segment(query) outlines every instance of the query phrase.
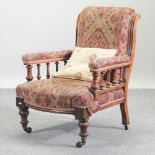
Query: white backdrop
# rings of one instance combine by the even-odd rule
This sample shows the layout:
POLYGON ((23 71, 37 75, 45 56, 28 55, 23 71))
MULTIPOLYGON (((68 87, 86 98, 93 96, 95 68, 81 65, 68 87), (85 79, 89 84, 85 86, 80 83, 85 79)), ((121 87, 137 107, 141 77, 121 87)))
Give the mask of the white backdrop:
POLYGON ((15 88, 17 84, 25 81, 26 70, 22 64, 21 57, 25 52, 38 51, 46 51, 68 49, 72 49, 75 44, 75 32, 76 20, 79 13, 84 7, 89 6, 126 6, 134 8, 136 11, 142 15, 142 19, 140 21, 138 26, 137 45, 135 62, 133 68, 130 83, 130 88, 155 88, 155 81, 154 83, 155 75, 155 53, 155 10, 154 8, 155 4, 155 0, 110 0, 51 0, 0 0, 0 88, 15 88))

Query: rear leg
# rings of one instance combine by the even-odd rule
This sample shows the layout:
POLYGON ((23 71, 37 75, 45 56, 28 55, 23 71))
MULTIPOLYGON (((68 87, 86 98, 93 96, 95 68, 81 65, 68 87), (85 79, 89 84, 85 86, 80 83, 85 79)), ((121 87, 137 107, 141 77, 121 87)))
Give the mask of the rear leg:
POLYGON ((122 118, 122 123, 124 126, 125 130, 128 130, 129 120, 128 107, 126 102, 125 102, 121 104, 120 103, 120 107, 122 118))

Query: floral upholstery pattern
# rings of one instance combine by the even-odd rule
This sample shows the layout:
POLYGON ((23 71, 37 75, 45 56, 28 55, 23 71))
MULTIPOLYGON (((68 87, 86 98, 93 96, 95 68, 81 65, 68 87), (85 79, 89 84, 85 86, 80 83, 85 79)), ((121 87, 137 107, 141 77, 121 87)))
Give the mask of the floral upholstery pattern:
POLYGON ((82 47, 101 48, 105 48, 118 49, 119 51, 118 55, 127 55, 127 49, 128 33, 129 23, 131 18, 134 14, 134 10, 130 8, 112 7, 86 7, 81 13, 78 19, 77 28, 77 46, 82 47))
POLYGON ((92 93, 89 91, 90 85, 91 87, 91 82, 82 81, 69 79, 57 78, 52 78, 54 79, 36 80, 18 85, 16 89, 16 93, 18 98, 23 98, 25 103, 29 104, 33 106, 46 108, 49 109, 73 109, 74 107, 87 108, 90 113, 94 113, 98 111, 98 110, 101 105, 114 100, 124 97, 124 93, 123 89, 120 89, 109 92, 102 95, 99 101, 94 101, 94 97, 92 93))
POLYGON ((116 65, 122 63, 129 62, 130 61, 130 57, 126 55, 122 55, 124 56, 118 56, 107 58, 100 59, 96 59, 92 60, 89 64, 89 67, 93 69, 97 69, 113 65, 116 65))
POLYGON ((31 62, 35 61, 44 60, 50 59, 63 58, 69 58, 71 56, 72 52, 72 50, 63 50, 65 51, 51 52, 42 52, 32 53, 28 53, 22 56, 23 63, 31 62))

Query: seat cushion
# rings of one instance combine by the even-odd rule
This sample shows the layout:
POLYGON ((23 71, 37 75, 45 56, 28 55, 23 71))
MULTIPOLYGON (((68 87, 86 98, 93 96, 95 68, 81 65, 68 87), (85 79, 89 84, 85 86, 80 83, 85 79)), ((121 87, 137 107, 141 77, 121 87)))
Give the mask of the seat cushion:
POLYGON ((75 48, 70 58, 64 68, 60 70, 54 74, 54 77, 58 77, 74 79, 89 81, 92 81, 93 77, 92 76, 92 72, 91 74, 90 69, 88 65, 89 62, 94 60, 95 59, 101 59, 106 58, 113 57, 117 54, 117 50, 115 49, 110 49, 92 48, 87 48, 75 47, 75 48))
POLYGON ((23 98, 25 103, 35 107, 46 108, 49 110, 52 109, 74 109, 74 107, 87 108, 90 113, 94 113, 98 111, 98 110, 101 105, 114 100, 120 98, 124 96, 124 92, 123 89, 114 90, 114 91, 103 94, 100 99, 99 102, 94 101, 94 97, 90 91, 89 90, 91 83, 86 81, 82 81, 69 79, 57 78, 52 78, 54 79, 36 80, 18 85, 16 89, 16 93, 18 98, 23 98))

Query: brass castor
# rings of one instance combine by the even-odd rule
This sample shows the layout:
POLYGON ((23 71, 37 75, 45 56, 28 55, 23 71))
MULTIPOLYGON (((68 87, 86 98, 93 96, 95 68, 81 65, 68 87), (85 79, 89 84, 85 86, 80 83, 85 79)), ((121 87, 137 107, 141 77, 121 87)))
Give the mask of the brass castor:
POLYGON ((77 148, 81 148, 84 144, 83 143, 79 141, 79 142, 76 143, 76 146, 77 148))
POLYGON ((124 125, 125 130, 128 130, 128 125, 124 125))
POLYGON ((24 128, 24 131, 28 133, 31 133, 32 132, 32 128, 30 127, 26 127, 28 128, 24 128))

